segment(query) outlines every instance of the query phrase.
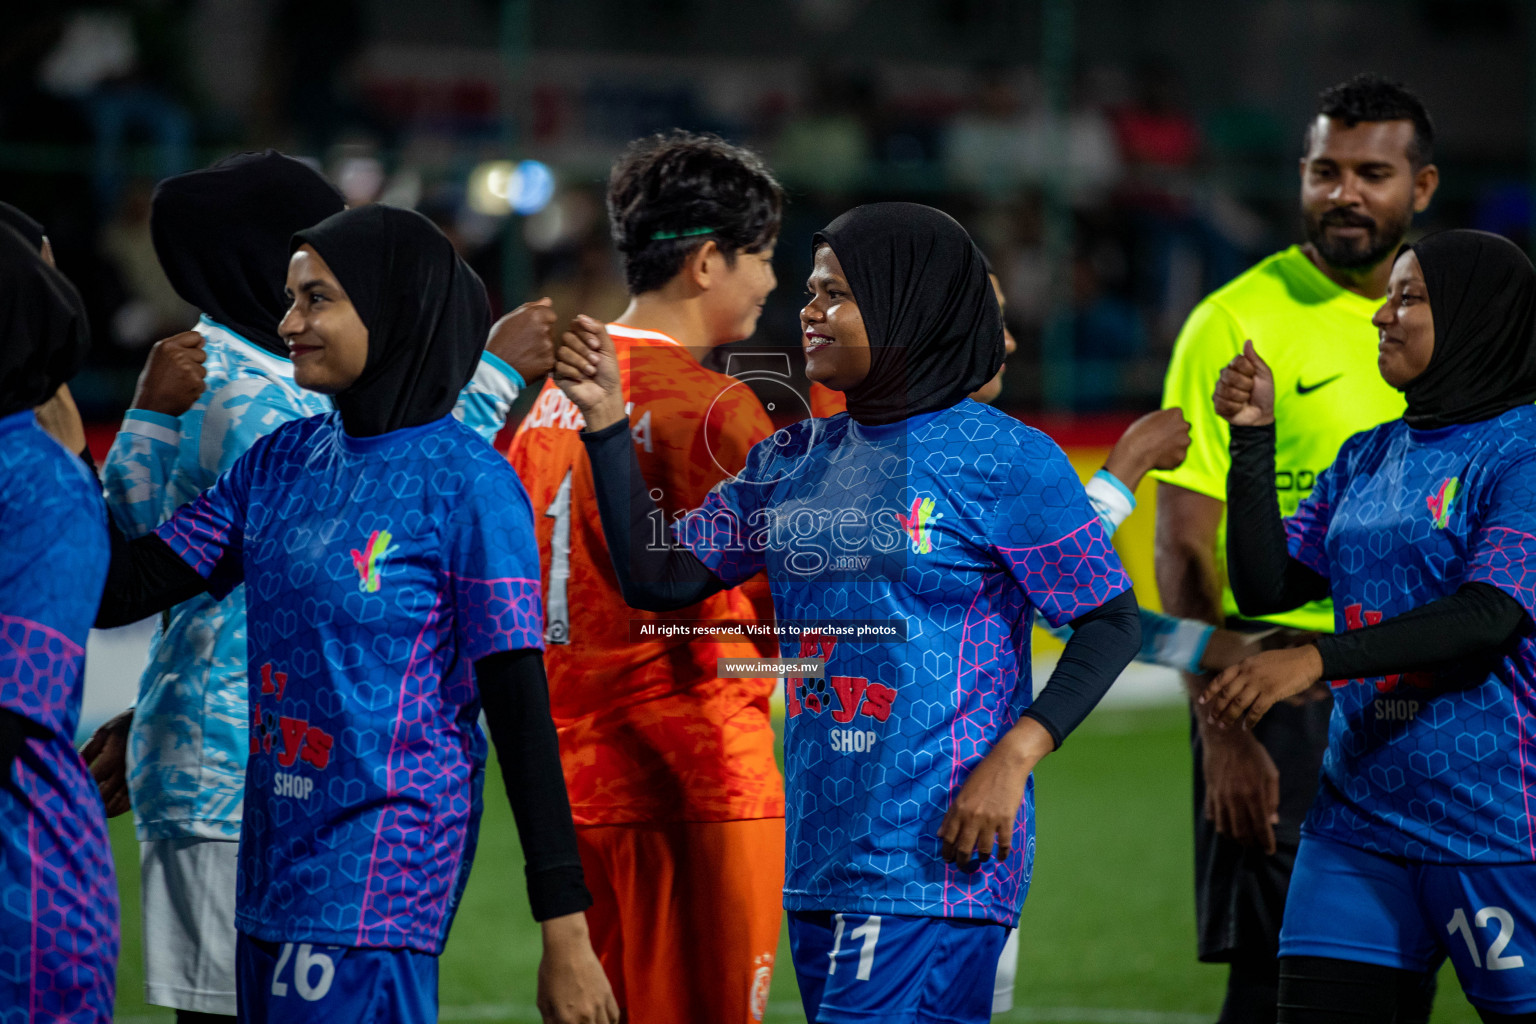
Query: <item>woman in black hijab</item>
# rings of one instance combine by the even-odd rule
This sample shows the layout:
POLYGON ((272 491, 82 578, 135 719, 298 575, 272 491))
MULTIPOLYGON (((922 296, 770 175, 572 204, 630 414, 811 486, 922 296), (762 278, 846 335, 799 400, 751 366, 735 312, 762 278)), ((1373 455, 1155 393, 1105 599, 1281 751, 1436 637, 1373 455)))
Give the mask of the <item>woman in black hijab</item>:
POLYGON ((0 270, 8 283, 0 310, 0 416, 31 409, 47 400, 80 369, 90 349, 89 333, 80 298, 66 278, 45 261, 32 241, 11 228, 0 224, 5 243, 0 248, 0 270))
POLYGON ((808 378, 845 393, 849 414, 860 424, 879 425, 954 406, 994 377, 1004 357, 1003 323, 984 257, 958 223, 938 210, 912 203, 881 203, 858 207, 839 217, 813 237, 814 276, 843 278, 857 300, 863 328, 842 330, 842 319, 833 314, 805 325, 808 378), (850 375, 865 368, 856 382, 850 375))
POLYGON ((209 167, 165 179, 157 185, 151 203, 151 232, 158 259, 177 294, 212 320, 260 348, 286 360, 288 354, 277 327, 289 304, 283 290, 290 240, 295 233, 345 209, 345 202, 337 188, 305 163, 272 150, 259 153, 242 153, 220 160, 209 167))
MULTIPOLYGON (((277 326, 289 304, 282 291, 293 233, 344 209, 341 195, 323 176, 298 160, 271 151, 239 154, 158 183, 151 202, 150 227, 159 261, 178 294, 203 314, 195 327, 154 345, 126 416, 102 466, 102 482, 113 519, 134 537, 152 531, 189 499, 209 487, 257 440, 286 422, 331 411, 329 399, 297 388, 277 326)), ((148 838, 140 847, 146 988, 151 1001, 174 1007, 183 1021, 235 1016, 235 894, 230 881, 236 874, 247 738, 238 724, 248 720, 244 591, 221 601, 203 593, 169 610, 139 685, 135 706, 102 724, 85 749, 111 816, 133 810, 148 838)))
MULTIPOLYGON (((80 453, 89 460, 83 425, 67 384, 61 383, 55 393, 36 408, 39 426, 72 452, 80 453)), ((8 203, 0 202, 0 225, 8 226, 20 234, 49 268, 56 268, 52 247, 42 224, 20 209, 8 203)))
POLYGON ((1536 781, 1536 433, 1536 268, 1507 238, 1475 231, 1447 231, 1402 248, 1392 270, 1388 298, 1376 315, 1381 375, 1408 398, 1405 416, 1351 438, 1292 518, 1280 520, 1274 492, 1273 377, 1252 346, 1223 371, 1214 396, 1217 412, 1232 422, 1228 560, 1236 600, 1246 616, 1272 614, 1324 596, 1333 598, 1340 632, 1303 647, 1259 654, 1222 673, 1200 699, 1217 722, 1253 724, 1274 704, 1329 679, 1335 698, 1321 788, 1305 825, 1285 911, 1280 944, 1281 1021, 1394 1021, 1448 955, 1468 998, 1485 1020, 1532 1020, 1536 997, 1516 952, 1536 931, 1536 820, 1529 797, 1536 781))
POLYGON ((449 414, 477 367, 489 325, 489 309, 481 281, 456 255, 446 237, 423 216, 377 204, 335 216, 296 234, 288 286, 295 300, 281 328, 294 360, 296 381, 302 386, 332 394, 348 433, 356 437, 372 436, 437 420, 449 414), (309 308, 303 286, 323 274, 323 267, 332 272, 368 333, 361 374, 338 389, 346 373, 349 343, 356 356, 356 336, 330 328, 333 321, 309 308))
MULTIPOLYGON (((343 196, 324 177, 301 161, 270 151, 240 154, 159 183, 151 203, 151 229, 158 257, 177 293, 203 314, 194 329, 160 341, 152 351, 130 409, 103 467, 103 481, 113 518, 134 536, 154 530, 190 498, 207 489, 261 438, 287 422, 333 411, 331 398, 301 386, 278 326, 292 304, 284 289, 295 235, 344 210, 343 196)), ((111 814, 137 808, 142 819, 166 822, 143 849, 146 883, 141 892, 146 928, 179 940, 147 945, 146 980, 153 997, 186 1012, 235 1013, 235 896, 227 881, 234 873, 243 793, 244 731, 232 726, 248 718, 245 596, 242 590, 223 600, 201 593, 171 610, 140 684, 138 705, 103 724, 87 747, 111 814), (126 751, 135 752, 133 776, 128 776, 126 751), (187 721, 212 723, 188 734, 187 721)), ((488 441, 500 430, 515 389, 487 359, 486 376, 464 391, 463 412, 488 441)), ((389 429, 368 421, 426 381, 419 373, 407 380, 383 380, 371 395, 365 385, 351 390, 346 418, 363 434, 389 429)), ((391 330, 409 340, 421 327, 385 308, 370 317, 374 342, 385 343, 391 330)), ((352 276, 351 291, 364 298, 386 270, 363 262, 352 276)), ((445 370, 460 386, 470 378, 433 356, 428 371, 445 370)), ((443 336, 474 339, 471 330, 448 329, 443 336)), ((472 344, 453 358, 478 361, 472 344)), ((483 298, 458 305, 473 312, 484 308, 483 298)), ((434 258, 450 267, 458 265, 435 247, 434 258)), ((423 244, 446 245, 434 230, 423 244)), ((415 423, 440 417, 430 408, 415 423)))
POLYGON ((84 466, 39 428, 33 410, 78 371, 90 346, 81 300, 67 280, 43 260, 31 240, 0 224, 0 548, 0 888, 7 894, 0 908, 0 949, 26 970, 0 972, 0 1006, 25 1008, 31 1019, 111 1020, 117 952, 117 901, 103 808, 88 770, 73 745, 80 707, 84 652, 107 564, 107 534, 100 495, 84 466))
POLYGON ((796 621, 811 632, 780 637, 783 654, 825 658, 824 677, 788 678, 785 746, 787 826, 786 898, 794 963, 808 1020, 821 1020, 830 1006, 871 1019, 989 1020, 998 955, 1022 903, 1033 836, 1031 771, 1086 715, 1139 648, 1139 619, 1128 581, 1070 463, 1044 435, 967 396, 995 375, 1004 355, 1003 321, 982 258, 962 228, 944 213, 915 204, 876 204, 849 211, 816 236, 808 302, 801 312, 809 377, 848 395, 849 414, 799 422, 753 448, 742 475, 719 486, 674 529, 678 545, 657 545, 651 537, 657 509, 636 463, 613 346, 599 322, 580 316, 563 340, 556 367, 558 383, 581 411, 605 537, 626 601, 647 611, 680 609, 766 570, 779 622, 796 621), (1028 622, 1034 613, 1078 627, 1048 684, 1030 701, 1028 622), (847 620, 904 621, 905 642, 868 642, 843 629, 847 620), (883 977, 919 977, 921 983, 869 984, 877 940, 897 949, 883 977))
POLYGON ((583 910, 591 901, 583 882, 543 672, 539 572, 528 499, 507 461, 450 413, 483 348, 489 314, 483 286, 430 221, 411 211, 373 205, 339 213, 296 235, 286 281, 294 303, 278 328, 294 357, 295 381, 335 397, 337 412, 287 423, 259 440, 220 479, 150 535, 116 549, 99 624, 128 622, 206 590, 218 597, 247 580, 252 751, 247 773, 236 923, 242 1017, 267 1020, 287 983, 277 984, 293 942, 348 946, 329 985, 337 1004, 314 1003, 315 1014, 349 1016, 357 999, 391 1020, 435 1018, 436 966, 473 855, 485 745, 476 720, 483 705, 526 853, 529 900, 547 938, 540 1001, 550 1018, 566 1024, 616 1024, 618 1011, 586 935, 583 910))

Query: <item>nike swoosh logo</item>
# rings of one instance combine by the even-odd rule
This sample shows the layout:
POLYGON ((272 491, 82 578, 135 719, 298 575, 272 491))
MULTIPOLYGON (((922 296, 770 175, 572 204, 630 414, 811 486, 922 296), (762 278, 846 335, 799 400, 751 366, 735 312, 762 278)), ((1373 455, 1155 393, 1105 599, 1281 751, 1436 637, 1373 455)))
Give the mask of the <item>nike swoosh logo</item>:
POLYGON ((1298 395, 1305 395, 1325 386, 1341 378, 1344 374, 1340 373, 1311 385, 1304 385, 1298 380, 1296 387, 1296 391, 1298 395))

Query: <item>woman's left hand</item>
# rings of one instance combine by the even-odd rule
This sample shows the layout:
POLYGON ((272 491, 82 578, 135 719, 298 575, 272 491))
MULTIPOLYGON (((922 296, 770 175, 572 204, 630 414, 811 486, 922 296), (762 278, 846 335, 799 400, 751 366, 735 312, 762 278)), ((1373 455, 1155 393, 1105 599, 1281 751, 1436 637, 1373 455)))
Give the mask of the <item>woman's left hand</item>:
POLYGON ((1198 700, 1212 722, 1228 726, 1242 721, 1245 727, 1252 728, 1274 704, 1305 692, 1322 678, 1323 666, 1321 656, 1313 643, 1298 647, 1267 651, 1249 657, 1223 671, 1209 684, 1198 700))
POLYGON ((938 831, 944 860, 959 865, 969 865, 978 856, 982 864, 990 859, 995 844, 999 861, 1010 855, 1014 824, 1023 803, 1027 778, 1037 762, 1056 747, 1050 733, 1033 718, 1022 718, 977 765, 956 795, 938 831))

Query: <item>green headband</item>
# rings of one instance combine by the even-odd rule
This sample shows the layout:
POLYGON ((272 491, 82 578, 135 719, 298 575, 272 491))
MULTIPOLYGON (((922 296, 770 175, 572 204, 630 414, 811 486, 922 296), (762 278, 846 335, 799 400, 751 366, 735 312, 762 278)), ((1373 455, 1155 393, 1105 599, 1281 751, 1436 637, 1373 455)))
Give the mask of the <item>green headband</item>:
POLYGON ((717 230, 709 226, 678 231, 656 231, 649 237, 653 241, 674 239, 691 237, 714 233, 717 230))

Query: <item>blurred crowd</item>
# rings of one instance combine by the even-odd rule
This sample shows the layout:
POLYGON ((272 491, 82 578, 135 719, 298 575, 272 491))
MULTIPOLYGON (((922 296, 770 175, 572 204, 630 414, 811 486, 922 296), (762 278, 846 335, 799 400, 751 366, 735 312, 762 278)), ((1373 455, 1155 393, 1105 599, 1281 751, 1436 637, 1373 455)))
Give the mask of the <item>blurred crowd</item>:
MULTIPOLYGON (((1196 104, 1174 64, 1150 59, 1123 66, 1079 62, 1054 91, 1037 65, 846 65, 826 60, 636 56, 487 44, 479 48, 416 47, 374 38, 363 0, 145 0, 106 8, 61 6, 55 14, 21 21, 0 56, 0 194, 45 220, 61 263, 90 300, 98 355, 76 391, 88 413, 109 418, 122 408, 146 345, 187 325, 190 315, 159 272, 149 239, 148 202, 155 180, 235 151, 272 146, 317 162, 355 203, 382 201, 419 208, 440 224, 484 278, 498 310, 547 293, 561 314, 616 315, 625 299, 600 199, 607 166, 628 139, 673 127, 712 131, 762 152, 792 196, 775 266, 782 282, 751 345, 793 347, 810 235, 837 213, 861 201, 906 198, 937 205, 958 217, 985 246, 1006 287, 1019 352, 1001 403, 1014 409, 1131 410, 1155 405, 1173 334, 1197 300, 1263 255, 1299 237, 1293 196, 1300 128, 1265 109, 1196 104), (554 170, 556 190, 537 212, 509 214, 505 195, 477 195, 476 167, 506 158, 541 160, 554 170), (1064 358, 1071 363, 1065 389, 1048 384, 1064 358)), ((1473 224, 1523 238, 1530 194, 1520 185, 1469 196, 1454 216, 1433 209, 1427 224, 1473 224)))

